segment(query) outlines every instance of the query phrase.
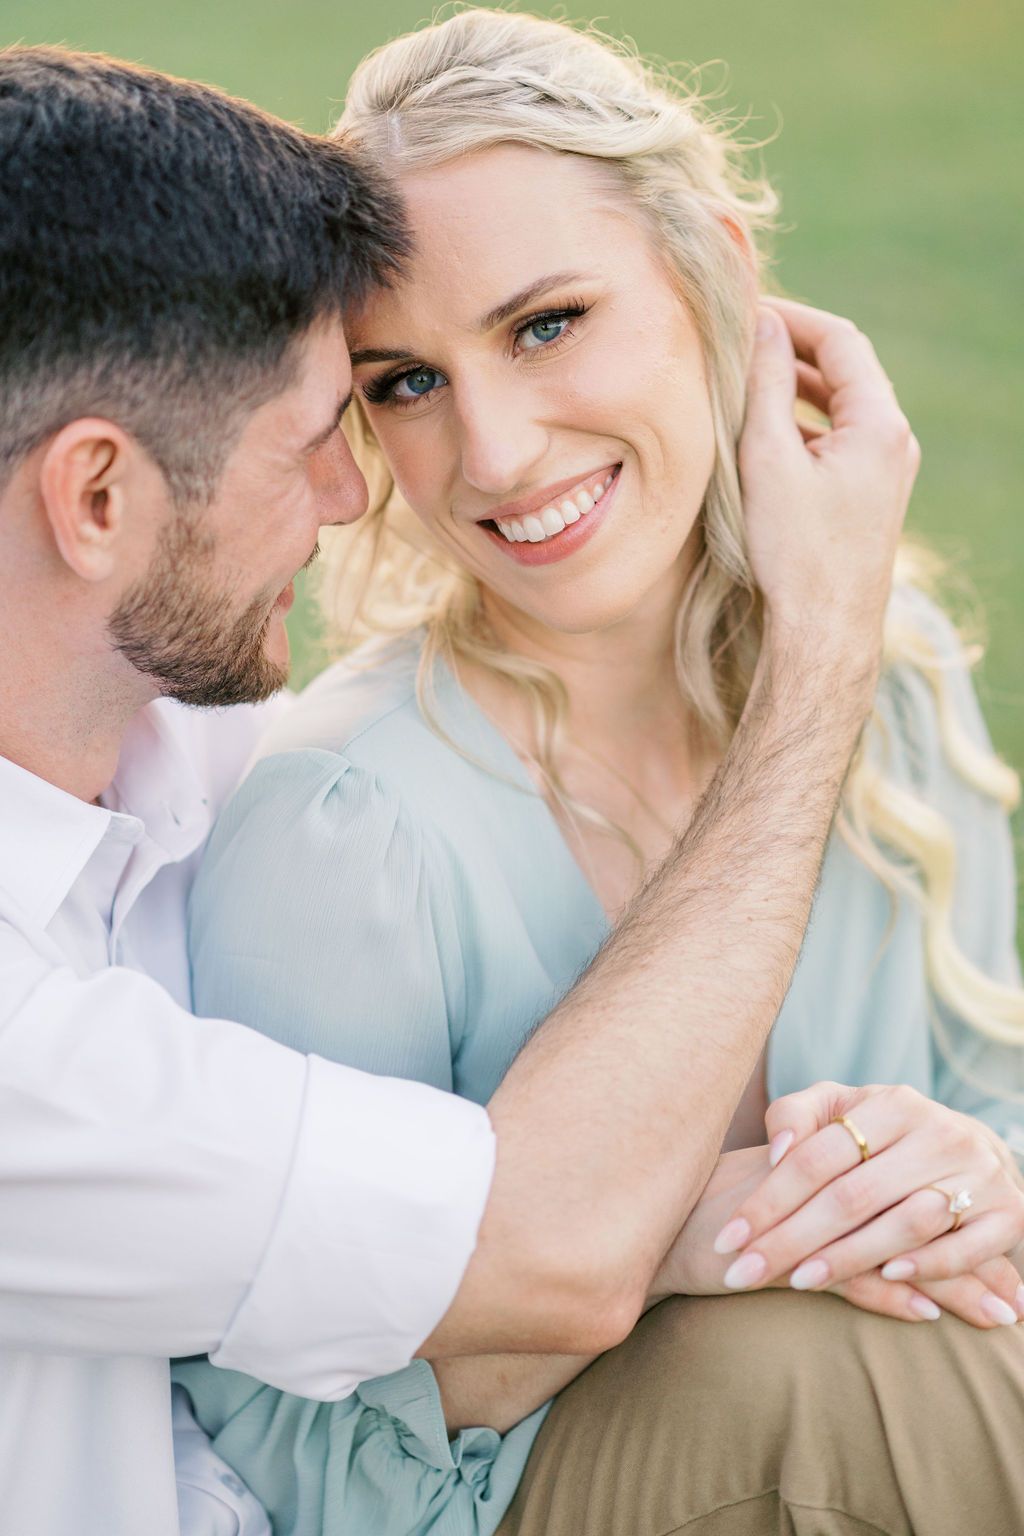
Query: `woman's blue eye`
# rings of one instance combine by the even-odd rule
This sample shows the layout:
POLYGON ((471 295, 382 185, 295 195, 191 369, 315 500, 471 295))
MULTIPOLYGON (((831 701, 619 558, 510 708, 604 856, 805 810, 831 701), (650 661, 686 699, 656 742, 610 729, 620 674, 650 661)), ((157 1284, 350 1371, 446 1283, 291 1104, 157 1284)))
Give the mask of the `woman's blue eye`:
POLYGON ((549 316, 537 320, 531 323, 520 336, 520 342, 528 348, 537 345, 543 345, 557 339, 569 323, 567 317, 555 316, 549 316))
POLYGON ((442 375, 434 369, 423 367, 405 375, 394 384, 393 396, 398 399, 421 398, 430 393, 443 379, 442 375))

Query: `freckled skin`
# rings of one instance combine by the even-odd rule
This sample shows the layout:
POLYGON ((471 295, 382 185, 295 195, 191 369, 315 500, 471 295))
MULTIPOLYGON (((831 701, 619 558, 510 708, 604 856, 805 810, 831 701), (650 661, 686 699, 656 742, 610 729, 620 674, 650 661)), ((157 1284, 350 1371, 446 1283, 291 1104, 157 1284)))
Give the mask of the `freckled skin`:
MULTIPOLYGON (((608 629, 649 601, 668 614, 692 557, 694 529, 714 461, 713 428, 701 346, 693 320, 671 286, 642 226, 616 201, 600 168, 585 160, 508 144, 405 178, 402 184, 415 231, 416 251, 406 282, 375 297, 349 328, 353 350, 402 348, 415 366, 436 370, 441 382, 409 405, 371 404, 368 410, 401 492, 436 540, 482 580, 491 607, 515 609, 517 623, 573 634, 608 629), (612 508, 595 535, 567 559, 534 568, 517 565, 475 522, 499 507, 576 475, 584 478, 616 463, 622 466, 612 508), (481 331, 480 317, 534 281, 559 273, 572 273, 502 323, 481 331), (588 312, 569 321, 557 341, 543 343, 515 332, 539 314, 582 303, 588 312)), ((357 365, 357 387, 392 374, 404 364, 357 365)))

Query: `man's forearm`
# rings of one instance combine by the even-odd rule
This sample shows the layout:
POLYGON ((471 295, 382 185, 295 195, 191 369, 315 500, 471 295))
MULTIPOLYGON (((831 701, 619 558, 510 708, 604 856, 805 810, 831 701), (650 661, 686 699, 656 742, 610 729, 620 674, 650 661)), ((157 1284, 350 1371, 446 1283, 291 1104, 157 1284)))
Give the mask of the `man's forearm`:
MULTIPOLYGON (((495 1336, 496 1298, 508 1296, 511 1348, 542 1350, 557 1348, 549 1323, 553 1294, 535 1279, 549 1254, 551 1287, 557 1290, 567 1248, 578 1256, 573 1275, 612 1276, 611 1293, 629 1298, 618 1324, 624 1333, 639 1310, 651 1276, 707 1181, 734 1109, 784 996, 799 949, 838 792, 873 693, 873 658, 854 677, 846 660, 833 667, 807 640, 775 646, 768 640, 747 708, 731 748, 676 849, 639 896, 596 962, 522 1052, 489 1106, 499 1141, 498 1167, 478 1250, 460 1292, 459 1337, 463 1351, 495 1336), (538 1294, 534 1327, 523 1328, 530 1288, 538 1294)), ((580 1308, 580 1353, 604 1343, 580 1308)), ((443 1323, 423 1353, 449 1353, 443 1323)), ((611 1316, 599 1324, 614 1336, 618 1322, 611 1316)))
POLYGON ((593 1354, 582 1356, 524 1354, 457 1356, 432 1362, 440 1393, 446 1423, 450 1437, 468 1427, 490 1427, 502 1435, 569 1384, 597 1357, 593 1354))
POLYGON ((525 1048, 489 1105, 498 1140, 497 1168, 478 1246, 451 1308, 420 1351, 428 1357, 511 1351, 584 1354, 602 1350, 630 1331, 656 1270, 712 1171, 728 1123, 783 999, 798 954, 838 793, 877 683, 883 619, 902 518, 919 460, 917 446, 867 339, 846 321, 779 300, 759 317, 739 459, 751 569, 764 597, 765 633, 758 669, 735 737, 689 827, 591 968, 525 1048), (833 429, 806 442, 793 421, 793 399, 799 386, 828 409, 833 429))

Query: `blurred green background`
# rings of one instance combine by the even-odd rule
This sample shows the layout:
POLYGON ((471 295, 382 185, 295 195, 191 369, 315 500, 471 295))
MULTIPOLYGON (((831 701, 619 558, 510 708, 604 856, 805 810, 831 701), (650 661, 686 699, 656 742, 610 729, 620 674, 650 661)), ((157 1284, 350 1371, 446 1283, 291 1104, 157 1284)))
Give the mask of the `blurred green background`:
MULTIPOLYGON (((989 640, 980 689, 997 747, 1024 768, 1024 612, 1019 589, 1024 565, 1022 378, 1024 314, 1024 11, 1001 0, 771 0, 630 0, 595 16, 608 31, 632 34, 643 52, 712 66, 705 77, 734 109, 750 116, 749 137, 770 139, 763 160, 782 197, 784 229, 777 246, 777 277, 789 292, 850 315, 872 336, 922 443, 924 461, 909 520, 948 558, 968 597, 976 593, 989 640)), ((347 76, 364 51, 426 19, 429 1, 223 0, 169 0, 150 6, 107 0, 0 0, 0 41, 56 42, 108 52, 221 85, 311 129, 324 129, 342 104, 347 76)), ((299 682, 318 665, 310 606, 297 605, 294 638, 299 682)), ((564 16, 566 10, 541 3, 527 8, 564 16)))

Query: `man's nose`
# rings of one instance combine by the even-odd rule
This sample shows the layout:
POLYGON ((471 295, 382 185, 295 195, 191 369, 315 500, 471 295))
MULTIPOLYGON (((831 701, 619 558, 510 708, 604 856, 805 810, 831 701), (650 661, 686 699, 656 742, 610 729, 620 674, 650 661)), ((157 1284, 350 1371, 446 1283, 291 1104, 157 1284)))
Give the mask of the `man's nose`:
POLYGON ((368 492, 366 480, 356 464, 345 436, 340 429, 316 453, 312 473, 313 486, 316 495, 321 525, 349 524, 357 520, 366 512, 368 505, 368 492))
POLYGON ((474 488, 491 496, 507 495, 523 484, 533 466, 544 457, 549 435, 534 410, 531 391, 525 386, 518 389, 505 377, 500 382, 483 380, 478 376, 458 404, 461 467, 463 479, 474 488))

